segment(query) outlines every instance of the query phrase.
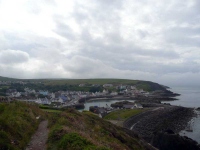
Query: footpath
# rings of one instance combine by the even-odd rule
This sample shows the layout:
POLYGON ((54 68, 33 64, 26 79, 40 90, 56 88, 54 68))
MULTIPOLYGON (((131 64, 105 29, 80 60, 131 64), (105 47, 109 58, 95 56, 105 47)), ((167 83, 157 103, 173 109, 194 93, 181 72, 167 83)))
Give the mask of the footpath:
POLYGON ((31 140, 28 145, 26 149, 27 150, 46 150, 46 143, 48 136, 48 127, 47 129, 48 121, 46 120, 44 121, 43 121, 40 123, 38 128, 34 135, 31 138, 31 140))

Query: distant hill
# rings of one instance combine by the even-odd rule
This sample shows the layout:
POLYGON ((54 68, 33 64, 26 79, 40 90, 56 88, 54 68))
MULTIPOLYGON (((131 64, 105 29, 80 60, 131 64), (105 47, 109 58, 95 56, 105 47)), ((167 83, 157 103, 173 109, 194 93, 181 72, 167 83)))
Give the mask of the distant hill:
POLYGON ((137 80, 123 79, 101 78, 93 79, 57 79, 59 78, 53 79, 21 79, 9 78, 0 76, 0 81, 16 81, 21 80, 19 81, 36 82, 42 82, 43 84, 52 86, 57 85, 77 85, 81 84, 90 85, 96 84, 98 85, 109 84, 113 84, 114 86, 119 85, 133 85, 137 87, 138 89, 142 89, 147 91, 164 90, 165 90, 169 87, 164 86, 154 82, 148 81, 137 80))
POLYGON ((17 80, 19 79, 5 77, 0 76, 0 81, 12 81, 17 80))

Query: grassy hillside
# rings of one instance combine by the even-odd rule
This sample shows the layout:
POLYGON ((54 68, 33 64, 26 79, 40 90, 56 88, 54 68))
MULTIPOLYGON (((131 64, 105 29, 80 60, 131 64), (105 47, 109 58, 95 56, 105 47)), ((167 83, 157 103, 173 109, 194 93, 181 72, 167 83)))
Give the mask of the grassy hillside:
POLYGON ((15 102, 11 103, 0 103, 0 149, 5 150, 9 149, 12 150, 20 150, 24 148, 29 141, 31 136, 35 131, 37 128, 40 121, 45 117, 45 113, 41 110, 39 109, 37 105, 29 104, 18 102, 15 102), (36 119, 37 116, 41 116, 39 120, 36 119))
POLYGON ((81 83, 86 84, 97 84, 102 85, 107 83, 116 85, 121 84, 134 84, 138 82, 137 80, 133 80, 121 79, 63 79, 61 80, 45 80, 44 83, 47 84, 51 85, 54 84, 72 84, 70 85, 83 84, 81 83))
POLYGON ((28 104, 20 102, 14 102, 12 103, 0 103, 0 149, 5 150, 20 150, 25 148, 29 141, 31 136, 36 130, 41 120, 45 119, 49 119, 49 133, 47 145, 48 150, 64 150, 68 149, 73 150, 116 150, 120 149, 133 150, 143 150, 145 146, 144 141, 142 144, 138 136, 133 133, 130 134, 131 131, 127 131, 120 127, 114 125, 102 119, 95 115, 90 112, 79 112, 73 109, 69 109, 64 111, 53 113, 54 112, 47 113, 34 104, 28 104), (41 116, 39 120, 36 119, 37 116, 41 116))
MULTIPOLYGON (((59 79, 53 80, 55 79, 49 80, 51 79, 48 79, 44 80, 37 80, 37 82, 43 82, 45 86, 46 85, 50 86, 61 85, 73 85, 71 86, 82 84, 90 85, 97 84, 101 85, 106 84, 121 85, 119 84, 126 85, 135 85, 138 89, 142 89, 146 91, 164 90, 166 90, 166 87, 157 83, 149 81, 136 80, 120 79, 59 79)), ((81 88, 87 88, 87 86, 83 87, 78 87, 81 88)), ((34 80, 29 80, 32 81, 34 80)))
POLYGON ((142 109, 123 109, 121 110, 114 111, 105 116, 104 119, 113 120, 119 120, 117 119, 123 120, 127 119, 132 116, 140 113, 146 110, 142 109))
MULTIPOLYGON (((164 90, 167 88, 163 86, 157 83, 156 83, 149 81, 134 80, 122 79, 103 79, 105 78, 99 79, 18 79, 3 77, 0 76, 0 81, 24 81, 29 83, 30 82, 40 82, 44 84, 38 85, 38 86, 55 89, 54 88, 56 85, 56 88, 60 86, 61 89, 67 89, 70 85, 70 89, 75 90, 89 91, 91 86, 91 85, 95 84, 102 85, 107 83, 109 84, 118 85, 122 84, 123 85, 134 85, 139 89, 143 89, 146 91, 164 90), (79 84, 84 84, 87 86, 82 87, 78 87, 79 84)), ((34 85, 33 87, 30 88, 34 88, 34 85)))
POLYGON ((5 77, 0 76, 0 81, 14 81, 18 79, 5 77))
POLYGON ((125 133, 121 127, 118 127, 108 122, 89 112, 85 112, 81 113, 73 109, 69 109, 59 114, 54 114, 54 117, 51 118, 49 122, 50 132, 48 140, 48 150, 54 150, 56 149, 63 150, 67 149, 74 150, 119 150, 123 149, 130 150, 128 149, 140 150, 145 149, 140 143, 138 138, 131 137, 125 133))

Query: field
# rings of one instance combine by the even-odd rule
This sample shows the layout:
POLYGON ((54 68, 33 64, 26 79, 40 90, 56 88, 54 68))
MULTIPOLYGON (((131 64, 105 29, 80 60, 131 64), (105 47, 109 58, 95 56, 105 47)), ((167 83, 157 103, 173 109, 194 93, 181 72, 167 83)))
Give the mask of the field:
POLYGON ((132 116, 140 113, 144 111, 144 109, 122 109, 124 110, 120 110, 114 111, 105 116, 104 119, 111 120, 125 120, 132 116))
POLYGON ((53 112, 58 113, 62 112, 62 110, 50 107, 49 105, 39 105, 39 108, 44 111, 47 112, 53 112))

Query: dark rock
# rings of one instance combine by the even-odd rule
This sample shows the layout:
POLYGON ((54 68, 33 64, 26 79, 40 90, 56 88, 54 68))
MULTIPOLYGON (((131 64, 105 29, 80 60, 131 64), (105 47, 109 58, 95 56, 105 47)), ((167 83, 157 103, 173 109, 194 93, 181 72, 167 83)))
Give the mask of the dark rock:
POLYGON ((171 130, 171 129, 167 129, 163 131, 166 133, 171 134, 175 134, 174 131, 171 130))
POLYGON ((195 109, 199 111, 200 111, 200 107, 199 107, 197 108, 195 109))
POLYGON ((152 136, 151 144, 160 150, 200 150, 200 148, 196 141, 194 141, 191 139, 185 136, 184 137, 180 136, 177 134, 170 134, 166 132, 158 132, 152 136))

